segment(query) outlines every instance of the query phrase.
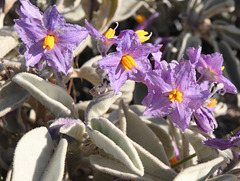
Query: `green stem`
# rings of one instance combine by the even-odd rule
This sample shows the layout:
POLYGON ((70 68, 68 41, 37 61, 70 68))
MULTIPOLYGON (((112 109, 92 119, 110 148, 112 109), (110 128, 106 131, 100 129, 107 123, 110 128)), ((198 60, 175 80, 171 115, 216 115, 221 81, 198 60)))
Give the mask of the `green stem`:
POLYGON ((177 163, 173 165, 172 166, 173 169, 177 167, 183 163, 184 163, 193 158, 197 155, 196 154, 195 152, 194 154, 190 155, 177 163))

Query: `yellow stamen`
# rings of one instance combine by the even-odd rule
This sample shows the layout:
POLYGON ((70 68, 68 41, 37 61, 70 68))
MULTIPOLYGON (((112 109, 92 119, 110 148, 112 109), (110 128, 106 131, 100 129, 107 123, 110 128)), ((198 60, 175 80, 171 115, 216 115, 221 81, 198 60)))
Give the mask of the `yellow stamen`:
POLYGON ((173 102, 176 100, 180 103, 182 100, 182 93, 180 92, 176 89, 172 90, 169 94, 169 96, 168 96, 170 101, 173 102))
POLYGON ((147 33, 149 32, 142 30, 138 30, 135 32, 138 36, 141 44, 142 43, 148 40, 149 40, 151 35, 149 36, 144 36, 149 34, 147 33))
POLYGON ((146 17, 143 15, 140 14, 136 16, 135 19, 139 24, 140 24, 146 21, 146 17))
MULTIPOLYGON (((210 107, 215 107, 218 102, 217 100, 213 100, 212 102, 207 105, 210 107)), ((211 100, 211 99, 210 98, 210 100, 211 100)))
POLYGON ((112 39, 115 34, 115 30, 111 28, 110 27, 104 35, 106 37, 110 39, 111 37, 112 39))
POLYGON ((222 72, 223 71, 225 67, 223 65, 221 68, 222 72))
POLYGON ((137 66, 134 60, 131 56, 127 55, 124 55, 121 60, 121 63, 124 68, 128 71, 129 69, 132 70, 132 66, 136 68, 137 68, 137 66))
POLYGON ((55 40, 54 36, 50 35, 47 35, 44 40, 43 45, 44 50, 46 48, 48 49, 46 50, 52 49, 54 46, 55 40))

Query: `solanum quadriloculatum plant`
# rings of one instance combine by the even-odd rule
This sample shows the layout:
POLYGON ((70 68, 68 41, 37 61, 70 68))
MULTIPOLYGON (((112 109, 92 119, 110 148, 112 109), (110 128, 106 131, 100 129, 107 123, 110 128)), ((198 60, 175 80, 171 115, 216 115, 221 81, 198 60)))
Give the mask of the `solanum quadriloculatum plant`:
POLYGON ((39 11, 39 9, 30 3, 29 0, 20 0, 21 4, 20 8, 17 12, 19 15, 19 19, 15 20, 15 28, 18 34, 24 43, 26 47, 26 51, 24 53, 26 61, 26 66, 37 66, 40 70, 45 60, 47 64, 58 72, 62 72, 66 75, 71 67, 71 63, 73 56, 73 52, 83 40, 87 37, 88 33, 86 29, 80 26, 67 23, 66 22, 61 14, 57 10, 56 6, 51 6, 43 13, 39 11))

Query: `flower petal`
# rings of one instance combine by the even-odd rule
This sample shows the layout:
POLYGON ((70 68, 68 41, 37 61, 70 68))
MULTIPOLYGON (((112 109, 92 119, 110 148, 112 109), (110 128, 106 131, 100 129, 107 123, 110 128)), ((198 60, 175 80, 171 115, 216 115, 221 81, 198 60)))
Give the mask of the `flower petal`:
POLYGON ((32 5, 30 1, 28 0, 21 0, 20 3, 21 1, 21 5, 19 10, 16 10, 16 11, 20 17, 21 18, 33 18, 40 19, 42 18, 42 14, 36 6, 32 5))

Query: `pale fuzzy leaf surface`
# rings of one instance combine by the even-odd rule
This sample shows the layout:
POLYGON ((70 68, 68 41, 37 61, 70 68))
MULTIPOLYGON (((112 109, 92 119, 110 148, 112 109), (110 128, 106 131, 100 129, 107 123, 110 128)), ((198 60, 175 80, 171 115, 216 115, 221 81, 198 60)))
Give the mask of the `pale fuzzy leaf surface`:
POLYGON ((77 8, 80 4, 81 0, 57 0, 56 3, 56 5, 58 10, 61 14, 64 13, 71 11, 72 11, 77 8))
POLYGON ((25 89, 36 99, 40 102, 46 107, 57 117, 71 117, 76 114, 74 106, 74 102, 72 98, 67 92, 67 91, 60 87, 56 85, 46 81, 43 79, 33 74, 32 74, 24 72, 16 75, 12 78, 13 81, 21 86, 25 89))
POLYGON ((106 93, 101 95, 92 100, 90 103, 87 107, 85 111, 85 121, 88 121, 92 119, 92 118, 96 118, 102 115, 107 112, 111 105, 122 95, 121 92, 120 92, 115 95, 114 96, 114 92, 108 92, 106 93))
POLYGON ((61 127, 59 131, 60 133, 65 134, 71 137, 76 139, 77 140, 82 140, 84 135, 86 134, 86 131, 84 123, 77 123, 75 124, 69 128, 68 129, 66 128, 61 127))
POLYGON ((16 147, 15 154, 14 152, 13 166, 12 181, 38 181, 43 173, 48 164, 52 154, 53 149, 53 145, 51 137, 46 127, 40 127, 34 129, 27 133, 21 138, 16 147))
MULTIPOLYGON (((0 32, 0 51, 1 49, 0 54, 0 58, 3 58, 8 53, 16 47, 20 43, 17 40, 17 36, 15 31, 14 31, 12 27, 6 26, 5 27, 1 27, 0 32)), ((1 13, 0 19, 3 18, 4 18, 4 13, 1 13)))
POLYGON ((103 57, 100 55, 99 55, 92 58, 85 63, 79 68, 81 69, 76 69, 73 71, 73 75, 70 76, 74 77, 83 78, 87 80, 94 85, 95 85, 95 86, 100 84, 100 80, 98 75, 97 74, 95 70, 97 69, 95 68, 94 67, 93 69, 92 64, 95 63, 103 57))
POLYGON ((65 163, 66 156, 68 143, 66 139, 62 138, 59 143, 45 171, 41 178, 41 181, 61 181, 63 178, 64 173, 65 163))
POLYGON ((90 42, 91 39, 89 35, 87 38, 83 40, 77 48, 73 51, 73 55, 74 57, 81 53, 86 47, 91 45, 91 40, 90 42))
MULTIPOLYGON (((127 80, 124 85, 120 88, 120 90, 122 94, 122 96, 114 103, 117 104, 121 101, 119 100, 123 100, 126 104, 128 104, 132 101, 134 88, 135 88, 135 82, 131 80, 127 80)), ((111 88, 110 89, 111 91, 111 88)))
POLYGON ((119 4, 121 0, 113 0, 115 1, 109 0, 102 0, 102 2, 100 6, 99 14, 96 15, 93 19, 94 25, 95 23, 95 28, 101 33, 103 34, 108 28, 111 24, 113 22, 112 19, 114 16, 116 12, 117 8, 119 8, 119 4))
POLYGON ((150 152, 152 154, 160 160, 167 165, 170 165, 166 154, 162 144, 161 142, 155 134, 134 112, 127 108, 123 101, 121 103, 126 117, 127 127, 127 136, 134 141, 150 152))
POLYGON ((119 2, 119 3, 117 11, 113 19, 113 21, 122 21, 130 17, 135 14, 138 9, 145 4, 145 2, 141 0, 122 0, 120 1, 119 2))
POLYGON ((217 150, 207 146, 203 145, 201 142, 207 140, 205 139, 207 138, 202 135, 201 134, 189 129, 186 129, 184 133, 184 135, 193 147, 196 152, 198 159, 199 162, 206 162, 213 159, 218 157, 218 152, 217 150))
POLYGON ((179 173, 177 177, 175 177, 174 181, 179 181, 196 180, 203 181, 205 180, 223 164, 227 162, 227 159, 223 157, 219 157, 217 158, 212 160, 205 163, 199 164, 195 166, 190 167, 185 169, 181 172, 179 173))
POLYGON ((166 154, 168 158, 169 161, 175 154, 174 142, 173 141, 170 135, 162 128, 158 125, 148 120, 144 120, 144 121, 147 125, 155 134, 159 139, 160 140, 162 144, 166 154))
POLYGON ((107 153, 112 155, 113 157, 121 162, 125 165, 134 173, 141 176, 144 174, 144 169, 141 161, 136 150, 132 144, 130 139, 122 132, 116 126, 106 119, 102 118, 97 118, 99 119, 92 119, 90 123, 90 126, 87 126, 87 131, 89 135, 92 140, 96 145, 98 147, 102 149, 107 153))
POLYGON ((119 162, 115 160, 106 158, 99 155, 91 155, 90 158, 90 162, 93 166, 96 169, 100 171, 108 174, 113 175, 120 178, 129 179, 137 181, 162 181, 164 180, 159 180, 159 178, 146 174, 143 176, 142 177, 135 174, 129 170, 126 166, 119 162))
POLYGON ((234 175, 230 174, 226 174, 224 175, 223 175, 209 179, 206 180, 208 181, 237 181, 237 177, 234 175))
POLYGON ((7 83, 1 87, 0 88, 0 117, 3 116, 9 112, 13 110, 23 103, 25 99, 29 96, 29 93, 20 86, 17 84, 13 82, 9 82, 7 83))
POLYGON ((171 181, 176 177, 177 173, 172 169, 157 158, 141 146, 134 142, 133 143, 133 144, 136 149, 143 164, 145 174, 147 174, 155 177, 159 179, 157 180, 162 180, 171 181))

